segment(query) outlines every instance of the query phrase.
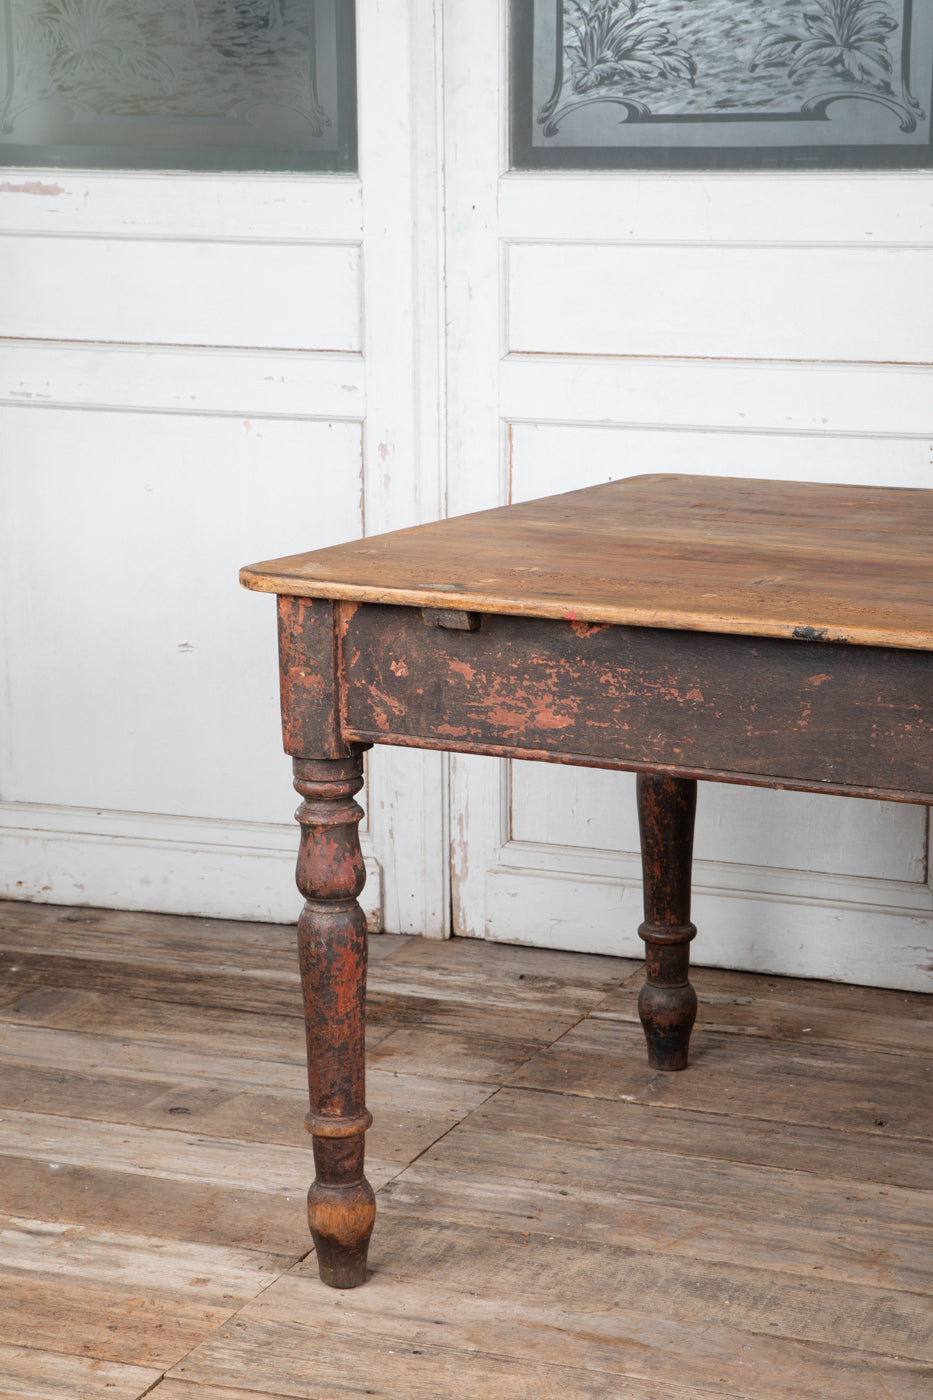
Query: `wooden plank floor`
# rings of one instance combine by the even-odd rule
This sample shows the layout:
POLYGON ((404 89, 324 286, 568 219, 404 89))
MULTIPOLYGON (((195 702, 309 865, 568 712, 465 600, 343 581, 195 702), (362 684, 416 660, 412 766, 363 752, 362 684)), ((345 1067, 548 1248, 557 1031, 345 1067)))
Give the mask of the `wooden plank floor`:
POLYGON ((634 962, 462 941, 444 944, 384 936, 371 939, 369 1172, 381 1201, 367 1287, 341 1294, 318 1284, 302 1203, 312 1168, 304 1117, 303 1033, 290 929, 274 926, 0 903, 0 1400, 271 1400, 373 1396, 383 1400, 925 1400, 933 1393, 933 1038, 930 997, 708 970, 695 974, 702 1003, 691 1070, 668 1076, 648 1070, 634 1004, 642 972, 634 962))

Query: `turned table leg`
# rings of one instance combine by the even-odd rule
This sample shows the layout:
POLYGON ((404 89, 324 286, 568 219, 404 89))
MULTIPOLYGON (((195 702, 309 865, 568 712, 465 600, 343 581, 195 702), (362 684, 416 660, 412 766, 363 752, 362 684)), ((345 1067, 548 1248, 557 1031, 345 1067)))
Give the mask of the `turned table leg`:
POLYGON ((639 1012, 647 1040, 649 1063, 657 1069, 671 1071, 687 1068, 690 1035, 697 1011, 697 996, 689 981, 689 946, 697 931, 690 919, 692 857, 697 785, 695 780, 650 773, 638 775, 637 788, 642 854, 645 920, 638 931, 646 946, 646 982, 639 995, 639 1012))
POLYGON ((357 827, 363 813, 353 796, 362 786, 362 753, 343 760, 294 759, 295 787, 304 799, 296 815, 302 830, 296 882, 307 900, 298 922, 299 954, 306 1016, 310 1107, 306 1124, 313 1137, 316 1178, 308 1193, 308 1215, 322 1281, 336 1288, 353 1288, 365 1282, 367 1251, 375 1216, 375 1196, 363 1173, 365 1132, 372 1120, 365 1106, 364 1032, 367 941, 365 918, 357 900, 366 880, 357 827))

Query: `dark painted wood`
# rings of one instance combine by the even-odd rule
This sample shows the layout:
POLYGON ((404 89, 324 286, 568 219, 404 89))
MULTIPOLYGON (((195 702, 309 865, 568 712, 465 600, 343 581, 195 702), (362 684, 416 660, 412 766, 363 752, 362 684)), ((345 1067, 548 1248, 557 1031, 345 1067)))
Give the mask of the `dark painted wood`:
POLYGON ((478 632, 457 632, 423 626, 420 610, 343 602, 341 630, 346 691, 342 701, 345 739, 508 754, 552 761, 622 768, 665 769, 718 778, 933 803, 933 652, 551 621, 527 617, 485 616, 478 632))
POLYGON ((316 1178, 308 1193, 308 1216, 322 1280, 334 1287, 351 1288, 365 1282, 367 1250, 375 1218, 375 1196, 363 1173, 365 1132, 373 1120, 366 1108, 364 1054, 367 935, 365 918, 357 900, 366 880, 357 827, 364 813, 353 798, 363 785, 361 752, 346 761, 295 759, 295 787, 304 799, 296 815, 303 828, 296 880, 306 902, 298 923, 299 957, 305 1005, 310 1102, 307 1126, 313 1137, 316 1178))
POLYGON ((364 878, 357 831, 362 748, 377 742, 637 771, 644 871, 647 980, 638 1004, 654 1068, 684 1069, 697 1002, 688 977, 693 822, 698 778, 933 804, 933 544, 933 492, 648 475, 246 568, 245 586, 279 595, 283 733, 303 798, 298 883, 307 900, 299 925, 317 1178, 309 1194, 309 1214, 324 1282, 347 1288, 363 1281, 375 1203, 363 1173, 364 1103, 362 1005, 365 983, 365 926, 357 900, 364 878))
POLYGON ((326 600, 280 597, 277 601, 281 707, 284 748, 288 755, 345 758, 351 751, 340 736, 337 696, 335 605, 326 600))
POLYGON ((693 780, 655 774, 638 774, 637 795, 642 856, 645 919, 638 931, 646 946, 646 981, 639 994, 638 1010, 647 1041, 649 1064, 660 1070, 675 1071, 687 1068, 690 1036, 697 1012, 697 995, 689 980, 689 947, 697 931, 690 919, 692 862, 697 783, 693 780))
POLYGON ((364 812, 353 799, 362 786, 362 745, 344 742, 339 729, 336 609, 329 601, 282 597, 278 599, 281 704, 284 747, 293 757, 294 785, 304 799, 296 814, 302 831, 296 881, 306 901, 297 925, 307 1038, 310 1110, 305 1123, 312 1134, 316 1175, 308 1194, 308 1218, 322 1280, 336 1288, 355 1287, 365 1281, 367 1252, 375 1217, 375 1196, 364 1175, 364 1133, 372 1121, 365 1105, 365 1005, 367 946, 366 920, 357 900, 366 878, 357 829, 364 812))

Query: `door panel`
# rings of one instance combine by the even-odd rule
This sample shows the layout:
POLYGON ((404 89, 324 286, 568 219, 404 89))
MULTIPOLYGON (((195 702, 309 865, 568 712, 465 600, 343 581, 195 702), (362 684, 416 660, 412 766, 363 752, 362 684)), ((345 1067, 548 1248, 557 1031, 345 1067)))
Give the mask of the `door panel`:
MULTIPOLYGON (((416 90, 412 48, 432 52, 433 13, 413 14, 408 0, 388 0, 368 10, 357 48, 361 174, 306 173, 316 160, 253 159, 254 173, 191 173, 23 167, 24 151, 7 154, 21 164, 0 172, 0 254, 7 272, 0 361, 4 543, 20 586, 5 596, 0 622, 5 681, 0 696, 0 895, 58 902, 282 920, 296 916, 294 797, 277 714, 274 608, 236 585, 240 564, 436 517, 442 492, 437 451, 438 286, 435 159, 425 125, 413 139, 414 115, 436 100, 434 64, 421 64, 427 91, 416 90)), ((447 921, 444 779, 439 755, 379 754, 370 762, 363 838, 368 875, 363 901, 371 927, 443 934, 447 921)), ((146 11, 153 24, 169 26, 195 8, 178 2, 146 11)), ((287 41, 304 0, 269 7, 287 41)), ((352 0, 315 0, 316 18, 352 13, 352 0)))
MULTIPOLYGON (((799 435, 825 443, 837 436, 862 444, 878 436, 891 440, 913 438, 933 447, 930 407, 931 372, 928 366, 845 365, 818 363, 694 360, 636 358, 509 355, 499 360, 497 380, 500 426, 519 424, 560 424, 689 429, 699 432, 733 431, 778 434, 790 447, 799 435)), ((475 496, 488 483, 483 474, 469 480, 475 496)), ((887 467, 879 463, 882 485, 887 467)))
POLYGON ((685 473, 875 485, 896 481, 900 486, 925 487, 931 479, 929 435, 871 436, 801 433, 790 435, 759 431, 686 429, 668 425, 651 428, 520 422, 509 425, 511 499, 526 500, 567 489, 568 463, 574 463, 574 486, 581 487, 643 473, 685 473))
POLYGON ((508 268, 508 348, 514 352, 723 358, 924 362, 933 357, 933 251, 902 246, 886 248, 787 246, 764 243, 753 247, 663 242, 651 247, 640 244, 544 243, 510 245, 508 268))
MULTIPOLYGON (((507 169, 506 3, 480 0, 447 8, 450 510, 477 509, 639 473, 664 471, 910 486, 933 486, 933 382, 928 311, 915 317, 929 282, 931 174, 677 174, 625 172, 517 173, 507 169)), ((930 989, 933 939, 927 811, 871 802, 701 784, 696 855, 694 956, 701 963, 930 989)), ((476 936, 638 956, 641 889, 633 780, 629 776, 459 757, 452 768, 454 930, 476 936)))
POLYGON ((338 534, 349 538, 361 532, 361 433, 360 424, 34 408, 0 409, 0 432, 18 470, 2 477, 0 527, 8 581, 2 600, 10 667, 8 744, 0 786, 6 801, 157 812, 230 821, 287 823, 293 808, 286 761, 278 755, 275 636, 265 609, 244 610, 236 573, 248 555, 283 546, 292 553, 338 534), (284 529, 280 502, 289 501, 292 523, 284 529), (238 779, 244 769, 257 775, 246 787, 238 779), (99 506, 88 520, 85 502, 99 506), (330 471, 313 470, 324 459, 330 471))
MULTIPOLYGON (((747 788, 710 784, 704 786, 702 818, 697 828, 696 861, 817 874, 829 872, 865 880, 923 881, 925 875, 926 811, 922 807, 788 792, 773 792, 762 803, 760 794, 747 788), (827 801, 831 801, 832 821, 827 822, 827 801)), ((637 852, 639 844, 633 776, 568 770, 556 765, 512 762, 509 782, 511 805, 510 842, 585 848, 598 852, 637 852)))
POLYGON ((65 237, 56 241, 54 258, 46 257, 50 247, 29 237, 9 235, 4 239, 5 291, 0 317, 0 336, 28 339, 52 339, 250 347, 357 352, 361 351, 361 275, 359 243, 233 242, 65 237), (42 266, 42 296, 37 298, 34 271, 42 266))

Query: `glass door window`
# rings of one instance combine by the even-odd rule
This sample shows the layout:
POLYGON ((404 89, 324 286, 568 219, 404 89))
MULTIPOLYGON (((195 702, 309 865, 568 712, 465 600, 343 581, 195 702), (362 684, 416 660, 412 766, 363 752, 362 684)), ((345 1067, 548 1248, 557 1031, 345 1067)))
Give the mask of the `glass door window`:
POLYGON ((356 169, 355 33, 353 0, 0 0, 0 164, 126 169, 347 171, 356 169))
POLYGON ((923 0, 656 0, 511 0, 512 66, 512 168, 768 169, 845 168, 878 169, 933 166, 930 107, 933 100, 933 6, 923 0))

